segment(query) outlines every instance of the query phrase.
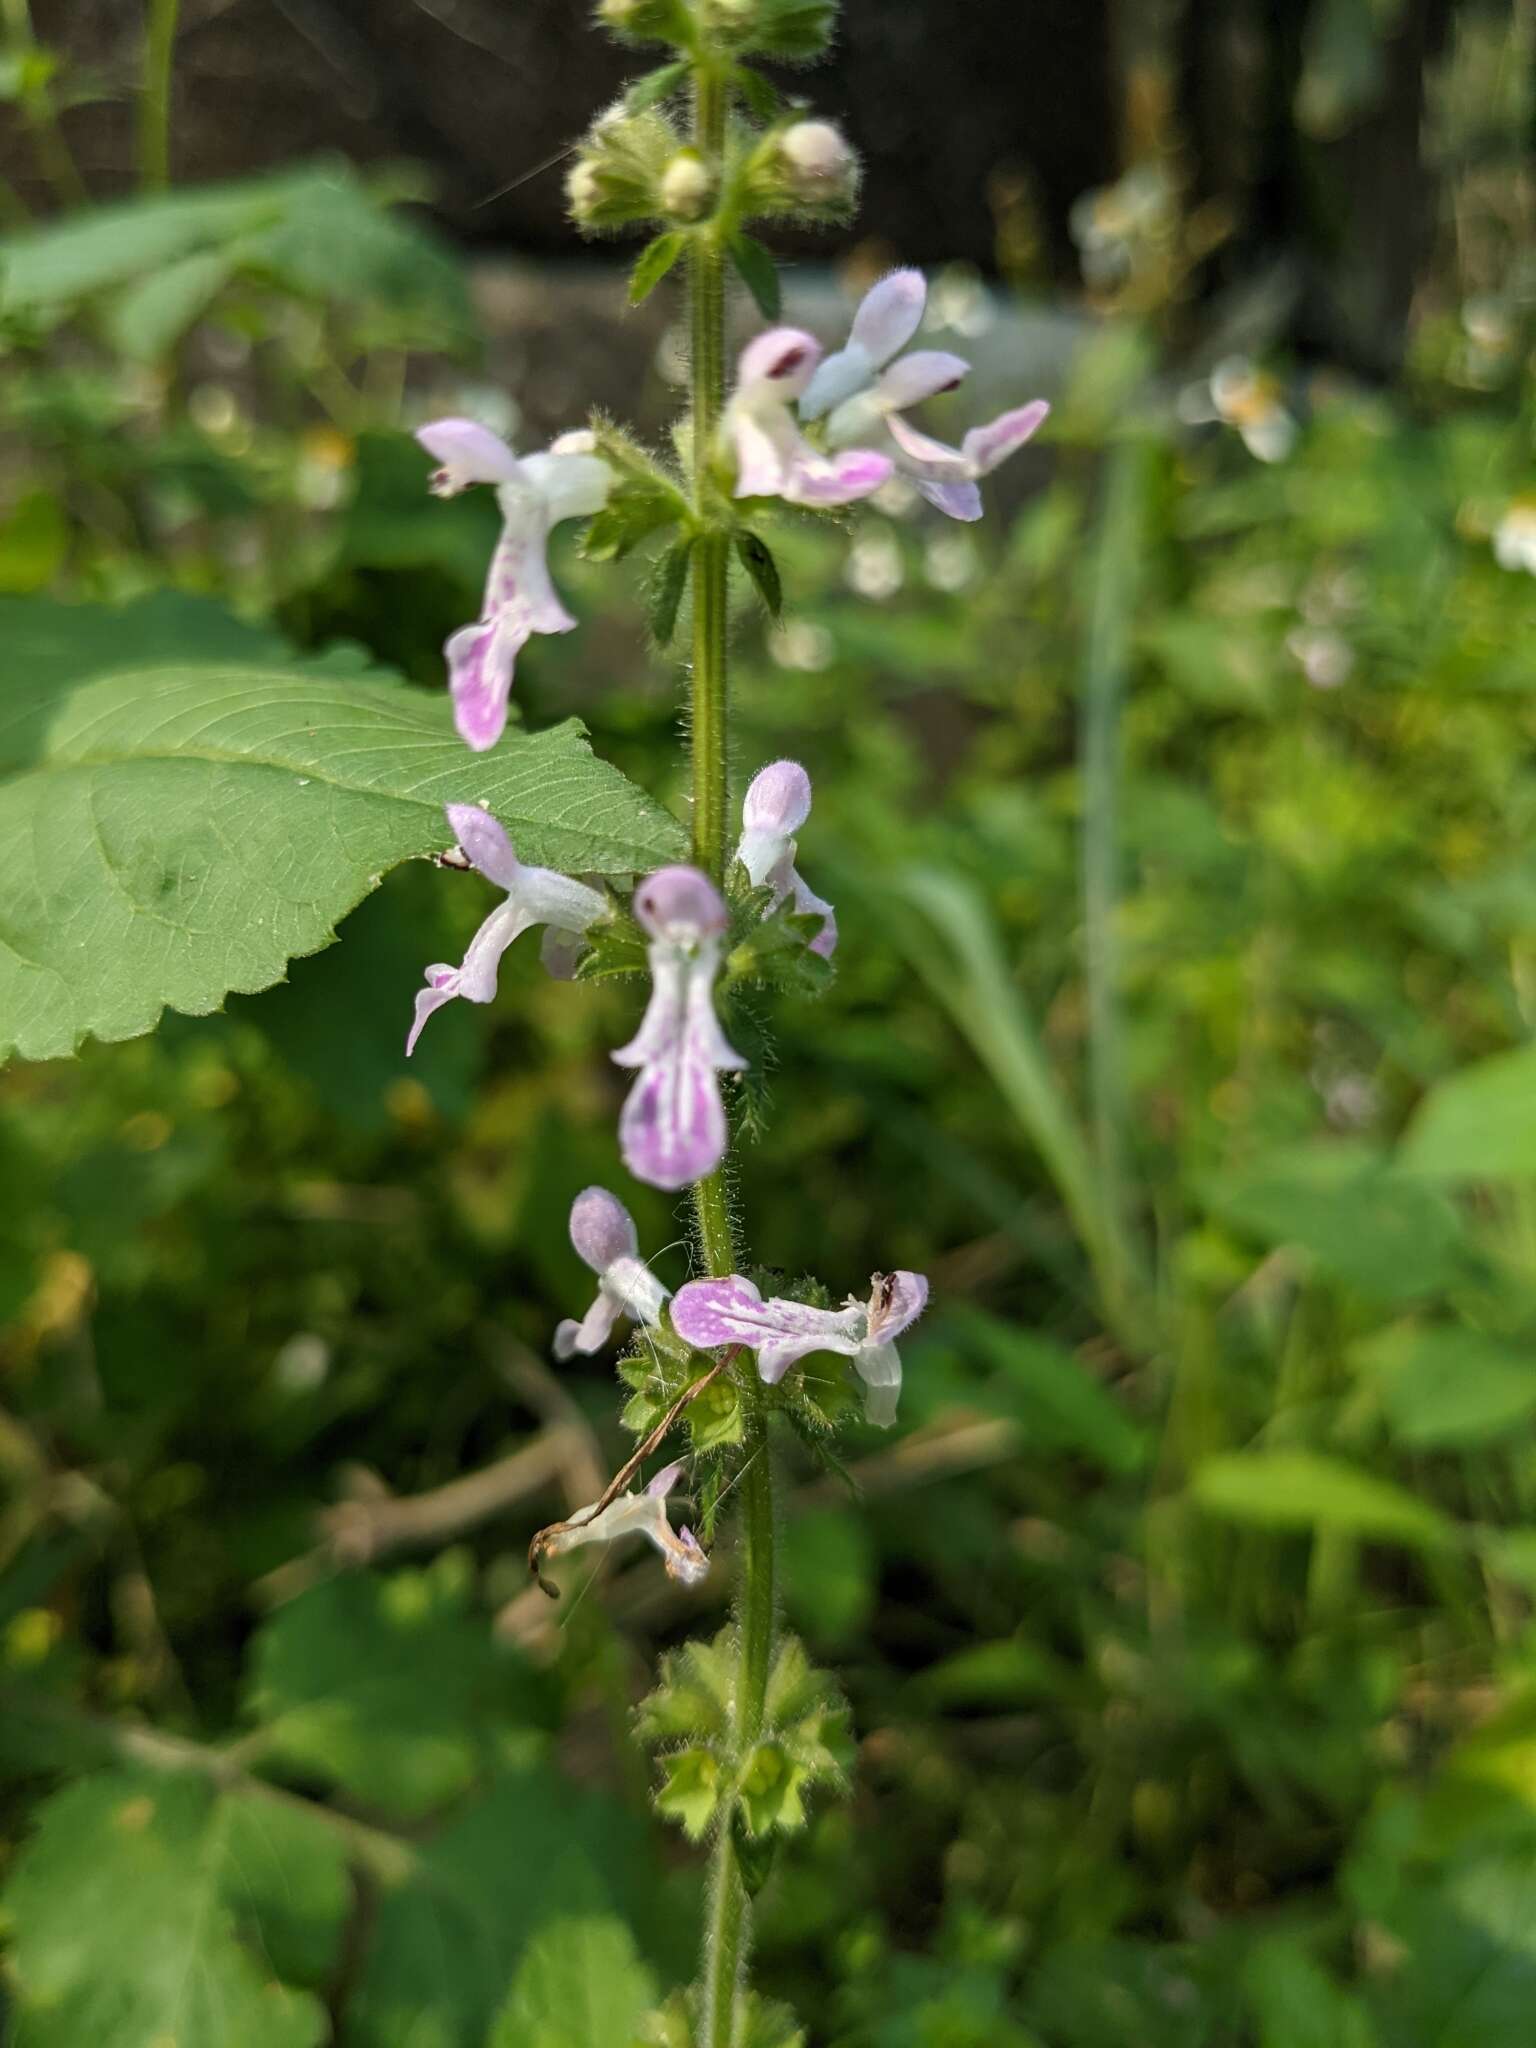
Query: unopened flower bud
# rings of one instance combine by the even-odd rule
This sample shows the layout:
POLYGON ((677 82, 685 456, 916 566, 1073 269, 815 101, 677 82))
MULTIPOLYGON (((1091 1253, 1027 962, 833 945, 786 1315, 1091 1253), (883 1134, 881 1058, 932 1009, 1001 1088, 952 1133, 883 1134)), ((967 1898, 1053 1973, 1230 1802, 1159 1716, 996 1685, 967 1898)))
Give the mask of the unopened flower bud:
POLYGON ((779 137, 779 151, 788 181, 800 197, 811 202, 840 201, 848 197, 855 170, 855 157, 842 132, 831 122, 812 120, 794 123, 779 137))
POLYGON ((663 208, 670 217, 687 222, 697 221, 705 215, 713 198, 714 181, 708 167, 695 149, 684 149, 674 156, 662 175, 658 195, 663 208))
POLYGON ((591 220, 600 200, 600 189, 596 166, 590 158, 580 157, 572 166, 566 177, 566 191, 569 208, 574 221, 583 224, 591 220))

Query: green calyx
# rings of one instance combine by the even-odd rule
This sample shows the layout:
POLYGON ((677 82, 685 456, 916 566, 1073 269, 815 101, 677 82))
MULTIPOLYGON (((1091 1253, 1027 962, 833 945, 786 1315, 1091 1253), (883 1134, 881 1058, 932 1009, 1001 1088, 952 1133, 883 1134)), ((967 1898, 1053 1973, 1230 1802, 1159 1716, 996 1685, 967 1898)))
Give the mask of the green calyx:
MULTIPOLYGON (((663 1659, 660 1683, 637 1711, 637 1734, 661 1749, 658 1809, 696 1842, 719 1826, 730 1825, 741 1842, 759 1851, 807 1824, 807 1796, 819 1786, 838 1791, 846 1785, 852 1761, 847 1709, 831 1676, 812 1667, 798 1638, 783 1637, 770 1670, 761 1729, 751 1742, 738 1741, 734 1706, 739 1667, 737 1632, 731 1627, 709 1643, 693 1643, 663 1659)), ((763 1863, 762 1878, 767 1874, 767 1857, 754 1853, 749 1860, 763 1863)))

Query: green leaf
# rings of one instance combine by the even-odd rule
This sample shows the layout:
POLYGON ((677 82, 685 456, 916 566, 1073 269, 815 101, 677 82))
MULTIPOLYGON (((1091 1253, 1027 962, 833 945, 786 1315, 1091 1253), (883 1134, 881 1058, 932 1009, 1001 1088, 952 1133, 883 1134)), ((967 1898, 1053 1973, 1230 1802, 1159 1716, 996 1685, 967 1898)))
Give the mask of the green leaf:
POLYGON ((655 1743, 684 1738, 722 1739, 732 1728, 737 1670, 737 1654, 735 1632, 727 1629, 710 1642, 695 1641, 661 1658, 658 1685, 637 1710, 636 1731, 641 1740, 655 1743))
POLYGON ((77 1781, 43 1805, 37 1832, 19 1856, 4 1896, 17 2001, 16 2048, 251 2048, 316 2048, 330 2033, 320 2001, 276 1981, 264 1956, 246 1950, 236 1938, 235 1910, 243 1903, 240 1849, 231 1825, 234 1799, 193 1778, 117 1772, 77 1781))
POLYGON ((1445 1289, 1468 1272, 1470 1265, 1460 1216, 1441 1192, 1406 1177, 1377 1156, 1348 1144, 1292 1148, 1269 1157, 1250 1173, 1213 1182, 1206 1191, 1210 1206, 1223 1221, 1272 1245, 1295 1245, 1319 1268, 1363 1292, 1385 1301, 1415 1301, 1445 1289))
POLYGON ((845 1508, 802 1510, 786 1523, 782 1544, 786 1603, 792 1619, 821 1645, 841 1645, 862 1634, 874 1610, 879 1560, 866 1516, 845 1508))
POLYGON ((1197 1502, 1209 1511, 1232 1520, 1277 1529, 1322 1528, 1366 1539, 1400 1543, 1419 1549, 1445 1548, 1458 1542, 1458 1529, 1438 1509, 1395 1484, 1330 1457, 1305 1451, 1255 1452, 1215 1455, 1199 1465, 1191 1490, 1197 1502))
POLYGON ((418 1851, 411 1877, 382 1895, 372 1942, 346 2019, 348 2048, 483 2048, 521 1957, 542 1926, 560 1917, 617 1914, 648 1944, 646 1932, 662 1915, 643 1825, 610 1800, 577 1789, 548 1768, 509 1773, 418 1851))
POLYGON ((1536 1411, 1536 1368, 1528 1347, 1495 1339, 1462 1326, 1390 1330, 1354 1350, 1353 1359, 1379 1380, 1382 1405, 1398 1441, 1413 1448, 1457 1447, 1494 1441, 1523 1426, 1536 1411))
POLYGON ((655 1979, 641 1961, 627 1927, 613 1916, 583 1915, 555 1919, 534 1936, 517 1971, 509 1998, 491 2034, 489 2048, 628 2048, 657 1994, 655 1979))
POLYGON ((658 563, 649 594, 648 622, 657 646, 665 648, 672 640, 687 579, 693 536, 685 536, 667 549, 658 563))
POLYGON ((1108 1472, 1130 1473, 1143 1468, 1151 1452, 1151 1435, 1081 1362, 1051 1340, 976 1309, 962 1309, 946 1321, 963 1347, 989 1368, 988 1399, 1022 1422, 1033 1446, 1045 1451, 1072 1451, 1086 1454, 1108 1472))
POLYGON ((0 523, 0 591, 12 593, 38 591, 51 582, 68 557, 71 530, 61 500, 52 491, 40 490, 24 494, 0 523))
POLYGON ((249 1711, 260 1723, 263 1754, 332 1781, 357 1798, 408 1817, 419 1816, 464 1791, 506 1731, 537 1719, 538 1690, 520 1654, 497 1642, 471 1605, 461 1560, 449 1553, 424 1571, 404 1571, 389 1577, 359 1574, 335 1578, 295 1598, 266 1624, 253 1645, 249 1711))
POLYGON ((769 320, 777 320, 781 308, 781 290, 777 268, 771 253, 753 237, 739 232, 728 237, 729 252, 738 272, 762 314, 769 320))
POLYGON ((115 346, 134 362, 157 363, 183 336, 231 277, 236 264, 229 250, 198 251, 142 277, 126 289, 109 310, 106 324, 115 346))
POLYGON ((669 231, 655 238, 641 253, 632 270, 628 287, 628 298, 631 305, 642 304, 677 263, 687 247, 688 236, 678 231, 669 231))
POLYGON ((721 1791, 719 1766, 715 1756, 706 1749, 690 1748, 663 1758, 664 1782, 656 1797, 658 1811, 681 1824, 690 1841, 699 1841, 708 1829, 717 1809, 721 1791))
POLYGON ((774 557, 765 543, 755 533, 743 531, 735 535, 735 546, 738 557, 754 585, 760 598, 771 617, 776 620, 781 616, 783 599, 782 582, 774 557))
POLYGON ((1535 1043, 1485 1059, 1445 1078, 1429 1091, 1409 1126, 1398 1158, 1404 1171, 1431 1178, 1450 1180, 1536 1177, 1536 1047, 1535 1043))
POLYGON ((523 859, 570 872, 642 872, 683 851, 678 826, 612 768, 594 759, 575 720, 535 736, 513 732, 489 755, 473 756, 454 735, 446 702, 403 687, 288 670, 164 666, 102 676, 93 650, 78 685, 27 682, 0 716, 0 761, 13 771, 0 785, 0 856, 8 882, 0 920, 0 1052, 41 1060, 73 1052, 87 1034, 114 1041, 152 1029, 164 1007, 204 1016, 232 992, 257 992, 281 978, 286 962, 330 943, 337 923, 401 860, 446 849, 451 839, 441 807, 451 799, 482 802, 505 823, 523 859))
POLYGON ((1068 1673, 1048 1654, 1019 1637, 973 1644, 926 1669, 915 1683, 922 1696, 937 1706, 1000 1708, 1060 1698, 1070 1690, 1068 1673))
POLYGON ((638 78, 627 90, 625 96, 626 109, 632 115, 645 111, 670 96, 685 84, 692 68, 686 58, 661 65, 638 78))

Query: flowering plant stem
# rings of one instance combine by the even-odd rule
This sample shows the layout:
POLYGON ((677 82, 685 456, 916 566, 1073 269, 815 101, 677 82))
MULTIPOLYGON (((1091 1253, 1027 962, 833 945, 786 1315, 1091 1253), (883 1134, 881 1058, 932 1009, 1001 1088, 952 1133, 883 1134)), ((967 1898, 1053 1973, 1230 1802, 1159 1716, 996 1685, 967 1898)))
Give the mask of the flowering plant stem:
MULTIPOLYGON (((692 553, 693 612, 691 726, 694 863, 721 886, 725 879, 729 766, 728 733, 728 574, 730 539, 714 500, 710 460, 724 400, 726 251, 719 231, 707 229, 693 238, 689 282, 693 510, 698 534, 692 553)), ((751 1363, 739 1376, 744 1415, 736 1736, 743 1753, 760 1733, 775 1630, 775 1524, 765 1394, 751 1363)), ((748 1901, 728 1813, 722 1817, 715 1840, 702 1972, 702 2048, 733 2048, 748 1933, 748 1901)), ((693 1188, 700 1254, 708 1275, 722 1278, 738 1270, 726 1175, 729 1160, 693 1188)), ((693 80, 693 141, 704 163, 718 168, 724 153, 726 110, 725 83, 710 65, 700 63, 693 80)))

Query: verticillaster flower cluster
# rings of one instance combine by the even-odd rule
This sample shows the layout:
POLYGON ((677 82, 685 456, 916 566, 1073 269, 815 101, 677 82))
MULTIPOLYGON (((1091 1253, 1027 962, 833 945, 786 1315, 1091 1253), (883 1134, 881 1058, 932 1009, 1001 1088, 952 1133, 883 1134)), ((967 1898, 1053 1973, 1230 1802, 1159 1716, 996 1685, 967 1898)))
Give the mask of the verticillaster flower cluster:
MULTIPOLYGON (((502 892, 459 963, 428 966, 406 1046, 413 1053, 430 1016, 450 1001, 491 1002, 503 953, 529 928, 542 928, 541 956, 551 975, 572 979, 603 925, 629 916, 643 938, 651 992, 633 1036, 611 1056, 632 1077, 618 1121, 619 1152, 635 1179, 674 1192, 712 1175, 728 1149, 728 1111, 721 1080, 747 1068, 716 1005, 733 916, 786 917, 793 942, 828 961, 839 943, 835 912, 801 874, 798 841, 811 816, 811 779, 794 760, 765 765, 746 789, 728 899, 700 868, 675 864, 637 878, 626 907, 607 887, 522 862, 502 823, 479 804, 449 803, 446 817, 462 860, 502 892)), ((1037 400, 967 432, 955 447, 926 434, 908 415, 965 379, 968 363, 945 351, 908 348, 923 320, 927 290, 920 272, 899 268, 867 292, 843 347, 828 356, 809 333, 783 326, 761 334, 743 350, 712 455, 720 490, 732 500, 777 499, 808 508, 839 508, 867 496, 900 471, 936 509, 959 521, 981 516, 980 481, 1035 433, 1048 408, 1037 400)), ((662 1342, 722 1358, 751 1353, 763 1384, 774 1388, 813 1354, 846 1357, 864 1388, 866 1419, 882 1427, 894 1421, 902 1374, 895 1340, 921 1315, 929 1291, 923 1275, 902 1271, 872 1276, 868 1291, 833 1309, 763 1291, 745 1275, 691 1281, 672 1297, 640 1257, 635 1225, 619 1198, 591 1187, 573 1203, 569 1234, 598 1287, 583 1316, 560 1323, 552 1343, 557 1358, 598 1352, 627 1320, 641 1343, 662 1342)), ((625 482, 593 432, 564 434, 543 452, 520 456, 478 422, 448 417, 421 428, 417 438, 437 464, 430 488, 444 497, 479 484, 494 489, 502 519, 479 618, 452 634, 445 649, 456 726, 477 753, 495 745, 506 727, 517 657, 531 636, 575 628, 550 576, 546 548, 554 525, 603 513, 625 482)), ((615 1493, 558 1528, 548 1555, 637 1532, 655 1544, 670 1575, 690 1584, 707 1570, 707 1556, 690 1530, 672 1531, 664 1505, 682 1470, 672 1464, 641 1491, 615 1493)))

